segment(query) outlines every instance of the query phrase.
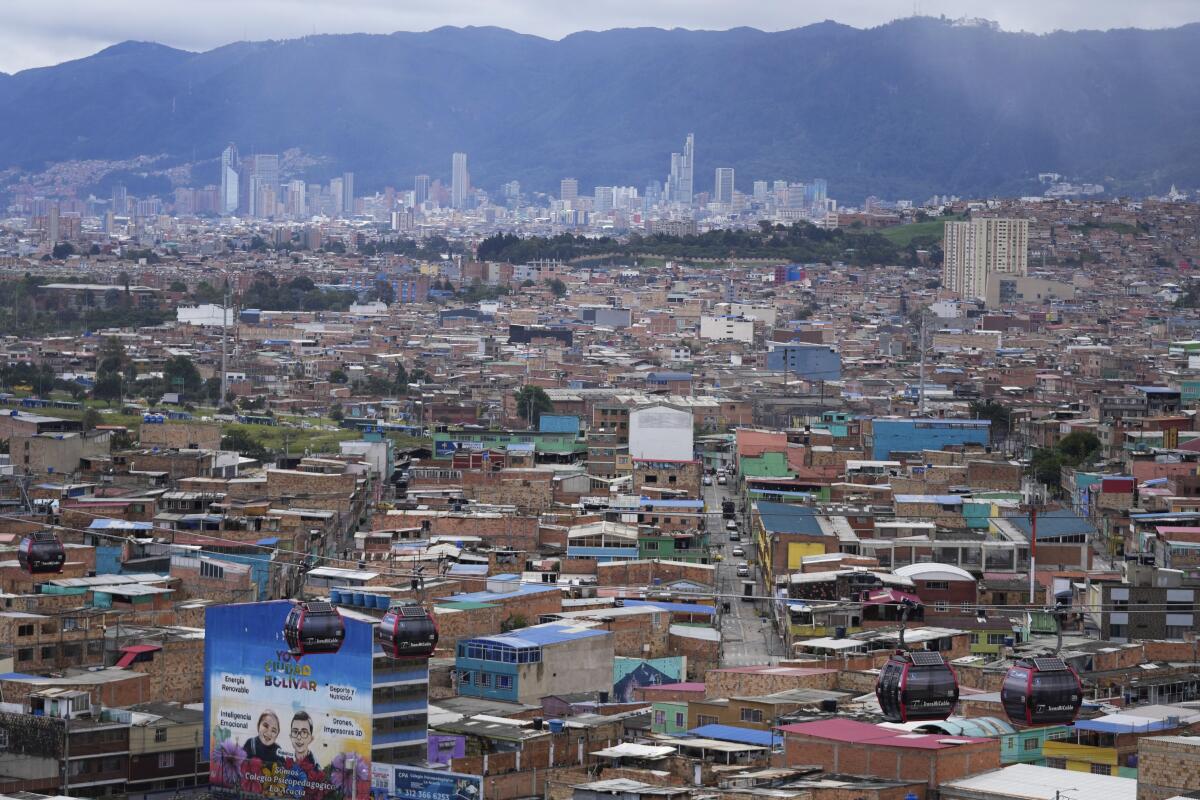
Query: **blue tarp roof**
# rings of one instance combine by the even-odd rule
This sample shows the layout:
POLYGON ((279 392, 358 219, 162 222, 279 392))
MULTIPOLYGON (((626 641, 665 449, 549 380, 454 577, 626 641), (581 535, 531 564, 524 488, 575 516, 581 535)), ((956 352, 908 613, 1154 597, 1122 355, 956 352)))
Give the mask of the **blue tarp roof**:
POLYGON ((815 512, 811 507, 765 501, 758 501, 756 505, 764 527, 768 533, 792 533, 817 536, 826 535, 818 523, 815 512))
POLYGON ((265 546, 271 546, 276 545, 280 541, 280 537, 266 537, 255 542, 256 545, 265 546))
POLYGON ((719 724, 708 724, 689 730, 688 734, 696 737, 758 746, 769 747, 773 744, 783 744, 783 734, 773 734, 769 731, 764 731, 719 724))

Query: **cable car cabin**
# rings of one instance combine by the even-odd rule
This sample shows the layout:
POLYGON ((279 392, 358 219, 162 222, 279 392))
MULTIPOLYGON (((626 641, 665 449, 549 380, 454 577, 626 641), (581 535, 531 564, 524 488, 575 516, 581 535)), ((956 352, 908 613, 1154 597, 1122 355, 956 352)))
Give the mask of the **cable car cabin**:
POLYGON ((1017 725, 1049 725, 1074 723, 1082 704, 1083 692, 1077 672, 1058 657, 1022 658, 1009 669, 1002 685, 1001 700, 1006 714, 1011 722, 1017 725))
POLYGON ((47 531, 39 531, 23 538, 18 547, 18 560, 22 569, 31 574, 42 574, 61 573, 65 563, 65 549, 60 539, 54 533, 47 531))
POLYGON ((880 672, 876 687, 876 695, 885 718, 890 722, 943 720, 950 716, 959 698, 959 688, 953 671, 939 653, 928 651, 898 651, 891 656, 880 672))
POLYGON ((439 634, 433 617, 422 605, 414 603, 404 603, 391 606, 386 613, 376 631, 376 637, 386 652, 394 658, 411 657, 429 657, 434 652, 439 638, 439 634))
POLYGON ((284 627, 284 634, 290 653, 296 657, 312 654, 328 654, 338 652, 345 636, 344 623, 338 611, 326 602, 314 601, 295 603, 287 616, 284 627))

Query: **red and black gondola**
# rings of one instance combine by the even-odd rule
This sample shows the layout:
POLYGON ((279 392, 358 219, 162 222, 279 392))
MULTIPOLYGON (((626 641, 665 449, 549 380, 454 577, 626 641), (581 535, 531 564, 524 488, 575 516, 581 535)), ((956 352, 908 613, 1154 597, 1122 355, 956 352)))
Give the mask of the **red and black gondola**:
POLYGON ((435 622, 430 612, 423 606, 417 603, 398 603, 390 606, 376 630, 376 638, 386 652, 393 657, 429 657, 434 653, 439 637, 439 633, 435 622))
POLYGON ((889 659, 881 670, 876 686, 876 695, 885 718, 890 722, 944 720, 950 716, 958 702, 959 688, 955 674, 939 653, 931 651, 912 651, 898 650, 889 659))
POLYGON ((62 542, 57 535, 49 531, 38 531, 23 538, 18 547, 18 561, 22 569, 32 575, 61 573, 65 563, 65 549, 62 542))
POLYGON ((1023 657, 1008 670, 1001 688, 1001 701, 1008 719, 1016 725, 1066 725, 1074 722, 1082 705, 1083 693, 1081 682, 1076 671, 1057 656, 1023 657))
POLYGON ((284 626, 284 636, 290 652, 295 657, 313 654, 329 654, 338 652, 345 637, 344 623, 339 612, 329 603, 321 601, 295 602, 287 617, 284 626))

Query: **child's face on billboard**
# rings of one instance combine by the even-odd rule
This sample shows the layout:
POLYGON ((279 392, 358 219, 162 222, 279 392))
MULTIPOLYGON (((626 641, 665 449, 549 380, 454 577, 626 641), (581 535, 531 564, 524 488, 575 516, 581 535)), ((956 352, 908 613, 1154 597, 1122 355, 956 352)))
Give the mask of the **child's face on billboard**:
POLYGON ((279 724, 273 715, 268 714, 263 716, 259 721, 258 730, 259 737, 263 743, 269 745, 275 742, 279 733, 279 724))

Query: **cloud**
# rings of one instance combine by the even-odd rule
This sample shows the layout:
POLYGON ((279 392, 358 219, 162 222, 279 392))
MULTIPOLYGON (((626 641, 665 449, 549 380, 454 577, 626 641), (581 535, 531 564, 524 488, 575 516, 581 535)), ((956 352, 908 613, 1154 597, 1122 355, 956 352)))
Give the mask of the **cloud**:
POLYGON ((777 31, 831 19, 858 27, 877 25, 911 14, 981 17, 998 21, 1005 29, 1044 32, 1061 29, 1128 27, 1168 27, 1200 20, 1200 5, 1192 0, 1090 0, 1086 4, 1073 0, 748 0, 736 4, 727 0, 594 0, 588 4, 557 0, 259 0, 109 0, 100 6, 92 0, 5 0, 0 7, 0 69, 9 72, 86 56, 108 45, 129 39, 155 41, 188 50, 205 50, 236 40, 284 39, 315 33, 419 31, 447 25, 493 25, 556 39, 574 31, 643 26, 718 29, 747 26, 777 31))

